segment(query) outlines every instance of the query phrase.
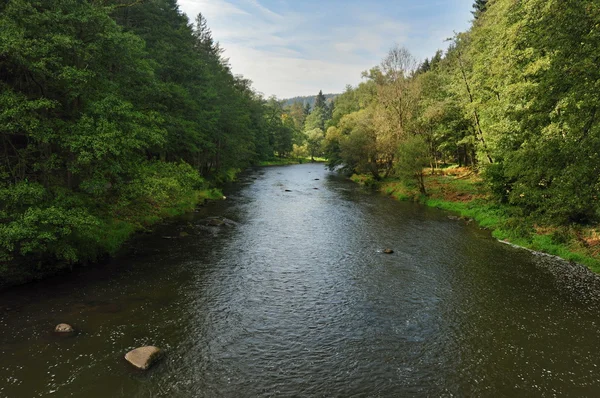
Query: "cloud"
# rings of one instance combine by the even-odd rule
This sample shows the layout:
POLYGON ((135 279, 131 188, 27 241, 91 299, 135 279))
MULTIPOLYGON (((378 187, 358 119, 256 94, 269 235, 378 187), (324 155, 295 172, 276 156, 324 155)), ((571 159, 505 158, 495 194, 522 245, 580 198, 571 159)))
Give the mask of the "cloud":
POLYGON ((223 17, 228 17, 232 15, 251 15, 241 9, 228 2, 220 0, 178 0, 178 3, 182 11, 187 14, 191 21, 201 12, 205 17, 217 19, 223 17))
MULTIPOLYGON (((327 2, 313 3, 295 3, 286 7, 281 5, 277 11, 264 0, 179 0, 180 8, 193 20, 200 11, 206 18, 215 39, 220 42, 235 74, 241 74, 254 82, 253 87, 267 96, 274 95, 284 98, 300 95, 314 95, 320 90, 327 92, 342 92, 347 84, 358 84, 361 72, 377 64, 393 44, 410 44, 411 36, 418 36, 414 24, 405 18, 395 18, 369 7, 370 12, 365 12, 366 3, 349 1, 338 5, 327 2)), ((437 38, 444 29, 435 29, 437 34, 413 39, 419 47, 431 47, 430 53, 434 53, 437 38)))

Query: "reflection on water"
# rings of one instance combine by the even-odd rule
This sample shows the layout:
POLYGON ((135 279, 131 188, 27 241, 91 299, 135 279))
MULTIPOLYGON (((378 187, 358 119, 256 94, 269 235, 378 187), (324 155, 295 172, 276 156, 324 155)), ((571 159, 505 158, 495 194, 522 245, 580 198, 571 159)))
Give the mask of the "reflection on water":
POLYGON ((362 191, 316 164, 257 169, 244 176, 240 182, 228 188, 226 201, 206 206, 194 214, 136 240, 125 254, 105 266, 78 270, 72 274, 0 293, 0 397, 58 396, 195 397, 311 396, 341 397, 454 396, 597 396, 600 392, 597 354, 600 348, 597 278, 585 272, 570 272, 562 262, 500 244, 476 227, 448 219, 445 213, 362 191), (132 370, 122 357, 127 350, 148 343, 167 349, 167 358, 147 373, 132 370), (80 331, 75 337, 59 338, 51 333, 58 322, 70 322, 80 331), (380 252, 387 247, 395 249, 391 256, 380 252))

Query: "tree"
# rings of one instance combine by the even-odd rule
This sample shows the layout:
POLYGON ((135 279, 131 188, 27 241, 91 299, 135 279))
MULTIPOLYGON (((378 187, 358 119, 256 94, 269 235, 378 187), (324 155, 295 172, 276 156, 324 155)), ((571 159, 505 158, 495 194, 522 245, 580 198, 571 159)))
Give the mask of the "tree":
POLYGON ((306 132, 306 136, 307 148, 313 162, 315 161, 314 157, 322 155, 322 148, 323 142, 325 137, 323 131, 317 128, 306 132))
POLYGON ((476 20, 487 10, 487 6, 488 0, 475 0, 475 2, 473 5, 473 9, 472 13, 474 17, 476 20))
POLYGON ((288 112, 294 121, 295 129, 298 131, 303 131, 305 122, 307 115, 303 106, 301 102, 294 102, 289 108, 288 112))
POLYGON ((427 195, 423 169, 429 164, 429 150, 428 145, 422 137, 417 135, 410 137, 401 143, 397 151, 397 161, 396 166, 398 174, 403 180, 409 183, 416 183, 422 195, 427 195))
POLYGON ((418 69, 417 70, 417 74, 421 74, 429 71, 431 68, 430 62, 428 58, 426 58, 420 65, 418 69))
POLYGON ((315 102, 313 109, 317 108, 324 109, 325 109, 326 105, 326 99, 323 93, 322 94, 322 90, 321 89, 316 97, 315 102))
POLYGON ((323 130, 325 126, 325 110, 320 107, 314 107, 313 111, 306 117, 305 121, 305 125, 304 127, 306 131, 317 129, 323 130))
POLYGON ((128 235, 155 219, 193 205, 206 185, 200 174, 217 181, 232 175, 232 171, 273 155, 273 144, 282 152, 289 152, 292 145, 285 140, 295 124, 278 118, 277 129, 270 129, 265 115, 269 110, 262 98, 253 91, 249 80, 233 75, 203 16, 199 14, 193 26, 179 9, 176 0, 156 0, 141 2, 52 0, 44 1, 8 0, 0 3, 0 193, 0 279, 6 264, 40 264, 51 268, 56 261, 71 262, 92 260, 103 254, 114 252, 128 235), (277 142, 270 135, 274 130, 279 134, 277 142))
POLYGON ((304 106, 304 112, 305 116, 308 116, 311 112, 311 107, 309 102, 306 102, 304 106))
POLYGON ((374 121, 377 132, 377 144, 386 176, 392 172, 396 150, 400 142, 407 137, 411 129, 411 123, 416 107, 419 88, 412 83, 412 77, 417 67, 418 63, 406 48, 395 46, 389 52, 382 62, 379 70, 374 71, 373 78, 377 84, 377 106, 374 115, 374 121))

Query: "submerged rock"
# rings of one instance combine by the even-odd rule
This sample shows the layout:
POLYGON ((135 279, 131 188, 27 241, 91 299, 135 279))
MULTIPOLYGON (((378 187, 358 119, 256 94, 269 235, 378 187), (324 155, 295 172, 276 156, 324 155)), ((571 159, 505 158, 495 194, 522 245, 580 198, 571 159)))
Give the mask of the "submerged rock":
POLYGON ((61 323, 57 325, 56 326, 54 330, 57 333, 71 333, 75 331, 74 328, 70 325, 65 323, 61 323))
POLYGON ((384 250, 385 255, 386 254, 391 254, 395 252, 391 249, 388 248, 384 250))
POLYGON ((209 219, 207 223, 208 226, 212 226, 216 227, 221 226, 224 224, 224 221, 220 219, 216 218, 212 218, 214 219, 209 219))
POLYGON ((212 216, 199 221, 194 227, 198 230, 202 230, 214 234, 218 233, 223 229, 227 227, 233 227, 238 225, 238 223, 232 220, 219 216, 212 216))
POLYGON ((163 352, 160 348, 153 346, 143 346, 145 347, 140 347, 128 352, 125 356, 125 359, 134 366, 141 370, 145 370, 149 369, 152 365, 162 357, 163 352))

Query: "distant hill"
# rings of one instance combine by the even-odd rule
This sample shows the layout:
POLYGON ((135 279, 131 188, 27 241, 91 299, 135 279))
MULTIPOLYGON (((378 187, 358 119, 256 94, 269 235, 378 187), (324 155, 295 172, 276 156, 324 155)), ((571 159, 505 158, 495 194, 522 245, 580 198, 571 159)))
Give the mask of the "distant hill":
MULTIPOLYGON (((298 102, 302 103, 304 106, 307 102, 308 103, 310 104, 311 108, 313 107, 316 99, 316 95, 312 96, 299 96, 287 99, 285 99, 281 100, 284 106, 288 106, 294 104, 292 103, 298 102)), ((325 97, 327 102, 330 103, 336 97, 340 95, 341 94, 324 94, 325 97)))

